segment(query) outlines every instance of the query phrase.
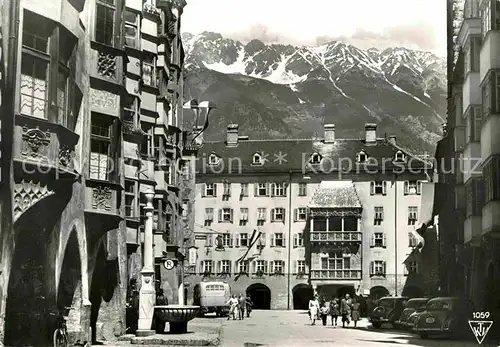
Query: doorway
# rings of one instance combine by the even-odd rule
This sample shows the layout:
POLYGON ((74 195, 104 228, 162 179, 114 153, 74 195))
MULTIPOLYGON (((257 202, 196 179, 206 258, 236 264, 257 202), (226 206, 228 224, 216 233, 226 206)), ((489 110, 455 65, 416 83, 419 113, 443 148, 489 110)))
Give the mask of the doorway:
POLYGON ((270 310, 271 306, 271 290, 264 284, 257 283, 249 286, 246 291, 246 295, 250 297, 253 303, 253 309, 270 310))
POLYGON ((294 287, 292 291, 293 295, 293 309, 296 310, 307 310, 309 306, 309 302, 312 298, 314 293, 313 289, 310 285, 304 284, 299 284, 294 287))

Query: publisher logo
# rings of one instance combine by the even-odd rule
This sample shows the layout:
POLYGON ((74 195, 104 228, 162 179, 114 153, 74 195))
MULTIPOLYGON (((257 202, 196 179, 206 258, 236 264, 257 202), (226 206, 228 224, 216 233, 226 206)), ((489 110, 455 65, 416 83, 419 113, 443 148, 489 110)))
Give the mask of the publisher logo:
POLYGON ((493 325, 493 321, 479 320, 469 320, 468 322, 471 329, 478 343, 478 344, 482 344, 492 325, 493 325))

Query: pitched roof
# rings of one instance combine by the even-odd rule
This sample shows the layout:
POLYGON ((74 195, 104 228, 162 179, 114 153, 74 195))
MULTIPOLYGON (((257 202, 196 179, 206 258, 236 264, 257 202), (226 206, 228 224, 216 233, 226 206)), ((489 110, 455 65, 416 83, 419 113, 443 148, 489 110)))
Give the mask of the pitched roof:
POLYGON ((236 146, 227 146, 224 141, 214 142, 205 142, 199 150, 197 164, 197 174, 247 174, 303 172, 329 173, 341 171, 356 170, 362 171, 366 167, 371 174, 376 169, 384 169, 385 171, 402 170, 410 167, 414 170, 431 168, 430 164, 395 145, 386 139, 377 139, 376 144, 366 145, 364 140, 358 139, 338 139, 332 144, 326 143, 322 140, 302 139, 240 140, 236 146), (398 151, 403 152, 407 159, 405 163, 394 163, 393 159, 398 151), (323 158, 320 165, 312 165, 309 160, 314 153, 318 153, 323 158), (367 154, 368 160, 365 164, 357 163, 357 155, 362 151, 367 154), (256 153, 260 154, 265 163, 261 165, 253 165, 253 157, 256 153), (220 162, 216 165, 210 165, 209 158, 211 154, 216 155, 220 162))
POLYGON ((345 181, 322 181, 314 193, 309 205, 310 208, 361 208, 361 204, 352 181, 343 180, 345 181))

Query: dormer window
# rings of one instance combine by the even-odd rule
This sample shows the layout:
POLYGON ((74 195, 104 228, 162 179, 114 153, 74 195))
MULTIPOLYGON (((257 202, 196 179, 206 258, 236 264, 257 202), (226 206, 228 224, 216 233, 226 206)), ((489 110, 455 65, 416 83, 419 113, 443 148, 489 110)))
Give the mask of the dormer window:
POLYGON ((404 162, 405 160, 405 154, 401 151, 397 151, 399 152, 396 152, 394 159, 394 161, 399 162, 404 162))
POLYGON ((218 156, 214 154, 211 154, 209 157, 209 164, 211 165, 215 165, 219 164, 220 160, 218 156))
POLYGON ((364 163, 366 162, 368 157, 366 153, 363 151, 362 151, 358 153, 357 158, 357 162, 360 163, 364 163))
POLYGON ((320 154, 316 153, 315 153, 311 156, 310 163, 313 164, 318 164, 321 162, 321 158, 322 159, 320 154))
POLYGON ((258 153, 255 153, 253 156, 252 160, 252 164, 255 165, 263 165, 263 162, 262 155, 258 153))

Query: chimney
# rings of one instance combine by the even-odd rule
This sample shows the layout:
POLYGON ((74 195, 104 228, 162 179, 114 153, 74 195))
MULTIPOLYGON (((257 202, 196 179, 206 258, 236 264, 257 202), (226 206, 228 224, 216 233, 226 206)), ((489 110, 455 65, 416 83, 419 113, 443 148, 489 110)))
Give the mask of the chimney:
POLYGON ((201 146, 203 143, 203 133, 200 134, 200 133, 203 129, 203 126, 194 126, 193 129, 193 138, 196 137, 196 139, 194 140, 196 144, 201 146))
POLYGON ((329 144, 334 143, 335 141, 335 125, 333 124, 325 124, 324 127, 324 143, 329 144))
POLYGON ((376 135, 377 124, 373 123, 366 123, 365 126, 365 144, 368 145, 375 145, 377 141, 377 133, 376 135))
POLYGON ((396 141, 396 136, 394 135, 390 135, 389 138, 389 142, 395 146, 396 146, 397 142, 396 141))
POLYGON ((238 128, 239 128, 238 124, 231 124, 227 126, 227 130, 226 145, 229 147, 234 147, 238 145, 238 128))

